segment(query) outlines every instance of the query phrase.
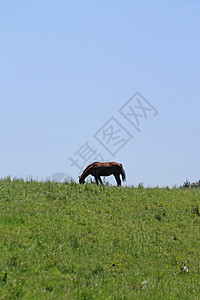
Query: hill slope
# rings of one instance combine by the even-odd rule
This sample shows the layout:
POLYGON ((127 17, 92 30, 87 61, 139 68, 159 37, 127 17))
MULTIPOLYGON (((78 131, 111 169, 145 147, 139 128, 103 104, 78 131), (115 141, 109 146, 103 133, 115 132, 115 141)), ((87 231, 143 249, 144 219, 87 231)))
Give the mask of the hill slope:
POLYGON ((5 179, 0 182, 0 299, 120 299, 179 299, 198 299, 200 292, 200 208, 200 189, 182 189, 136 188, 108 187, 96 186, 92 184, 78 185, 74 183, 68 184, 14 180, 5 179))

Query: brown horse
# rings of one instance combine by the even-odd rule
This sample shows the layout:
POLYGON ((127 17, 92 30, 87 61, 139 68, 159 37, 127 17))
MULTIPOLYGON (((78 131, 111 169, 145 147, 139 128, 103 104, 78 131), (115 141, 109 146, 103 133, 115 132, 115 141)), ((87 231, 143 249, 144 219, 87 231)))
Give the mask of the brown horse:
POLYGON ((103 185, 102 181, 100 177, 101 176, 108 176, 113 174, 117 182, 117 185, 120 186, 121 184, 120 173, 122 177, 122 180, 125 181, 126 177, 125 172, 123 168, 122 164, 121 164, 114 162, 104 162, 106 163, 99 162, 95 162, 91 164, 83 171, 83 172, 81 176, 79 176, 79 182, 80 184, 84 184, 85 182, 85 178, 90 175, 94 176, 96 181, 97 186, 98 185, 98 181, 103 185))

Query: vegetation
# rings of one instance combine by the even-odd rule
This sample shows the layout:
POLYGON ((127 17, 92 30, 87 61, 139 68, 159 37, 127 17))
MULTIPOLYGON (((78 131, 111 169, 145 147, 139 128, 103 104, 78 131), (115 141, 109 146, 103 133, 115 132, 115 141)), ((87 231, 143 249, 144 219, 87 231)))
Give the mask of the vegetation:
POLYGON ((190 181, 186 180, 183 185, 182 187, 189 188, 196 188, 200 187, 200 180, 192 183, 190 181))
POLYGON ((5 179, 0 182, 0 299, 199 299, 200 291, 200 189, 172 188, 144 188, 141 184, 138 188, 130 187, 97 186, 92 184, 80 185, 73 183, 67 184, 48 182, 41 182, 5 179))

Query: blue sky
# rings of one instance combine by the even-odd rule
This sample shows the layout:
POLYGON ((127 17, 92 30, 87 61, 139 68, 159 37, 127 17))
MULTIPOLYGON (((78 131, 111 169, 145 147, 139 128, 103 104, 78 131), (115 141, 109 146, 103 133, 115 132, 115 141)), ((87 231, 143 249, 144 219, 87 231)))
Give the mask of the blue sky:
MULTIPOLYGON (((101 157, 107 161, 116 161, 122 163, 126 172, 128 185, 136 185, 141 181, 147 186, 170 186, 182 184, 186 180, 195 181, 200 179, 199 171, 200 167, 199 159, 200 145, 199 133, 200 123, 200 81, 200 40, 199 36, 200 20, 200 1, 103 1, 99 2, 89 1, 11 1, 0 2, 0 34, 1 38, 0 57, 0 133, 1 137, 0 158, 0 177, 7 176, 40 179, 44 179, 54 174, 67 174, 77 180, 83 168, 91 161, 101 157), (146 120, 141 110, 137 110, 141 130, 139 131, 118 111, 137 91, 146 101, 146 109, 150 104, 158 113, 154 116, 153 111, 147 110, 146 120), (108 124, 115 134, 115 141, 108 133, 108 124), (101 134, 102 143, 95 138, 97 131, 101 134), (125 131, 133 137, 128 142, 125 131), (69 157, 76 161, 79 166, 73 165, 69 157)), ((128 108, 138 106, 137 98, 133 98, 132 102, 128 102, 128 108)), ((110 182, 115 183, 110 177, 110 182)))

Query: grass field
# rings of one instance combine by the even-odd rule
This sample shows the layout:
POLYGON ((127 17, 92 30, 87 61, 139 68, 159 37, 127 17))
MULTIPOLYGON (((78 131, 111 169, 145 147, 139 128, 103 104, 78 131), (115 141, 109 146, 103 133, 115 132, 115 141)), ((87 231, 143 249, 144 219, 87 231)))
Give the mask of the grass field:
POLYGON ((200 299, 200 189, 138 188, 125 187, 97 186, 92 184, 80 185, 74 183, 68 184, 54 183, 4 179, 0 181, 0 299, 200 299))

